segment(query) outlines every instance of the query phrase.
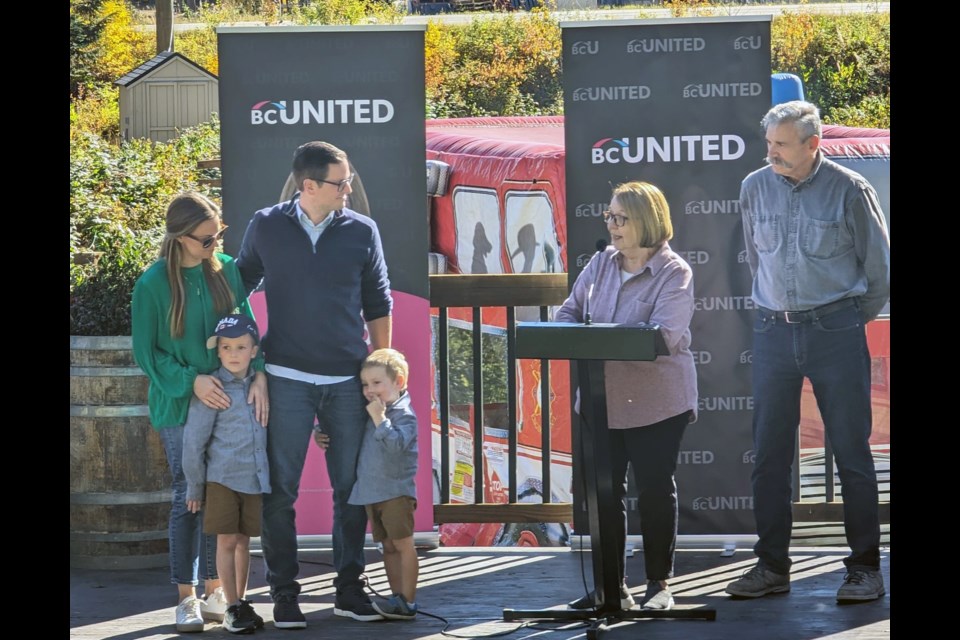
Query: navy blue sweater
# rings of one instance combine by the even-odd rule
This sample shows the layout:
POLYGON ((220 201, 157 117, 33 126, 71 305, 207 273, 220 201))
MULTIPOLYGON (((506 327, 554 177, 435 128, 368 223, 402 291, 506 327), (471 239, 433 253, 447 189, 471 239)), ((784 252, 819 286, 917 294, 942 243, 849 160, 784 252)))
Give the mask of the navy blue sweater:
POLYGON ((387 269, 377 226, 372 219, 346 208, 333 213, 334 218, 313 246, 297 217, 296 194, 291 200, 255 212, 248 226, 236 261, 246 288, 251 293, 262 281, 267 303, 267 331, 261 340, 266 362, 319 375, 356 375, 369 350, 364 339, 364 319, 371 321, 392 314, 392 301, 387 269))

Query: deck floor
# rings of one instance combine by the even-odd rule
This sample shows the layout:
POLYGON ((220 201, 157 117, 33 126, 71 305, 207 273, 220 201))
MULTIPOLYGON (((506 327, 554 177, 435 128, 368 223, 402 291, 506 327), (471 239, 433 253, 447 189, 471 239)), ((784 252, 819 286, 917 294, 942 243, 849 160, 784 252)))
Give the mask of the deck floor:
MULTIPOLYGON (((568 549, 479 548, 420 550, 421 567, 417 599, 422 613, 413 621, 364 623, 333 616, 332 557, 330 550, 301 550, 301 605, 310 626, 303 631, 275 630, 262 559, 257 551, 252 558, 249 597, 267 624, 253 636, 262 640, 306 638, 348 638, 352 640, 431 640, 492 637, 564 640, 588 636, 583 623, 523 622, 503 621, 503 609, 538 610, 559 607, 584 593, 584 582, 592 588, 590 553, 568 549)), ((848 605, 836 605, 835 593, 844 575, 842 547, 798 547, 793 550, 792 592, 751 600, 732 599, 723 592, 725 586, 755 562, 750 549, 738 549, 732 557, 722 557, 719 549, 677 549, 675 578, 670 582, 679 608, 708 607, 716 611, 716 620, 646 619, 613 623, 597 636, 606 640, 641 638, 648 640, 730 639, 735 640, 805 640, 824 637, 833 640, 889 640, 890 632, 889 546, 882 549, 882 563, 887 595, 877 601, 848 605)), ((175 592, 165 568, 136 571, 70 570, 70 638, 81 640, 158 640, 180 637, 173 626, 175 592)), ((366 575, 374 592, 388 591, 379 552, 370 548, 366 575)), ((643 553, 639 550, 627 562, 628 584, 637 600, 643 592, 643 553)), ((201 637, 225 638, 234 636, 217 624, 209 624, 201 637)))

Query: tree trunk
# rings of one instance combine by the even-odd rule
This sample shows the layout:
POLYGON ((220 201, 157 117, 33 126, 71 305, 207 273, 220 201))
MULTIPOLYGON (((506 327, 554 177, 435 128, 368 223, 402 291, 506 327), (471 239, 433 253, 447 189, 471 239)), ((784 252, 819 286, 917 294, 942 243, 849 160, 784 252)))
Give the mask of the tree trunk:
POLYGON ((156 50, 158 54, 167 51, 174 51, 174 36, 173 27, 174 19, 173 0, 157 0, 156 5, 156 33, 157 39, 156 50))

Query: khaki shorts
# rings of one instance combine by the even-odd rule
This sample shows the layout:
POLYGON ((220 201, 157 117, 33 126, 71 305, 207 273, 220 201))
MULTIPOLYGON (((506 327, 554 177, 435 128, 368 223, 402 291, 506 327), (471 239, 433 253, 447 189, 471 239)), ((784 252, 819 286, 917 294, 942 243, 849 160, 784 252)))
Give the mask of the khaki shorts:
POLYGON ((409 496, 401 496, 364 507, 371 525, 372 537, 375 542, 380 542, 386 539, 391 540, 400 540, 414 535, 414 513, 417 503, 415 499, 409 496))
POLYGON ((259 536, 261 531, 262 505, 262 494, 249 494, 237 492, 219 483, 207 482, 206 487, 206 495, 203 510, 203 532, 208 535, 223 534, 242 534, 252 537, 259 536))

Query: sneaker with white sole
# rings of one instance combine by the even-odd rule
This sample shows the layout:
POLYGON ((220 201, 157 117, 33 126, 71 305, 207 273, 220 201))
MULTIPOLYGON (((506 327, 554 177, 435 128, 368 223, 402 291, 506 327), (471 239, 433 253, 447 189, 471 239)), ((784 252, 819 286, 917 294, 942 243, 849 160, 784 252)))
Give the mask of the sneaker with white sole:
POLYGON ((307 626, 306 619, 299 606, 296 595, 290 594, 277 594, 274 599, 274 605, 273 614, 275 627, 281 629, 301 629, 307 626))
MULTIPOLYGON (((596 607, 596 596, 595 591, 591 591, 590 593, 572 602, 568 603, 568 608, 578 610, 592 609, 596 607)), ((635 602, 632 596, 628 590, 625 584, 621 584, 620 589, 620 604, 622 610, 627 610, 633 607, 635 602)))
POLYGON ((236 634, 249 634, 254 633, 256 625, 253 615, 253 609, 248 607, 243 607, 242 603, 229 606, 225 613, 222 625, 228 632, 236 634))
POLYGON ((201 602, 197 597, 190 595, 181 600, 176 609, 175 619, 176 629, 179 632, 202 632, 204 629, 204 621, 201 614, 201 602))
POLYGON ((385 618, 397 620, 414 620, 419 609, 416 603, 408 603, 402 594, 394 594, 388 599, 379 602, 375 601, 371 601, 371 606, 381 615, 385 618))
POLYGON ((228 606, 225 595, 221 587, 217 587, 211 594, 204 594, 201 600, 201 606, 202 616, 204 620, 209 621, 222 622, 228 606))
POLYGON ((360 621, 369 622, 385 619, 372 605, 369 597, 360 584, 352 584, 336 590, 334 614, 338 616, 347 617, 360 621))
POLYGON ((879 570, 872 570, 850 569, 846 574, 843 582, 836 595, 837 602, 856 602, 874 600, 884 595, 885 591, 882 574, 879 570))
POLYGON ((264 627, 264 620, 253 608, 253 604, 250 600, 244 599, 240 599, 240 605, 241 609, 249 609, 250 614, 254 621, 256 629, 260 629, 264 627))
POLYGON ((741 578, 728 584, 725 590, 728 594, 739 597, 752 598, 760 597, 772 593, 784 593, 790 591, 790 580, 789 575, 778 574, 767 569, 758 562, 755 566, 743 574, 741 578))
POLYGON ((645 594, 641 601, 640 605, 641 609, 652 610, 669 610, 673 608, 675 603, 671 592, 668 587, 661 586, 660 581, 654 580, 648 580, 645 594))

